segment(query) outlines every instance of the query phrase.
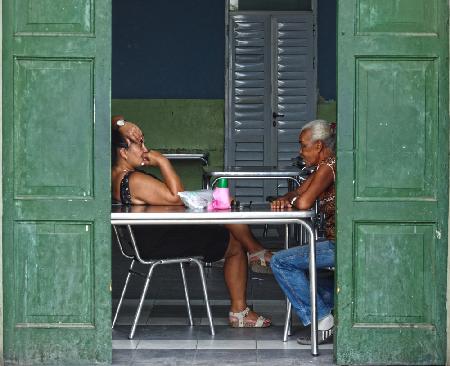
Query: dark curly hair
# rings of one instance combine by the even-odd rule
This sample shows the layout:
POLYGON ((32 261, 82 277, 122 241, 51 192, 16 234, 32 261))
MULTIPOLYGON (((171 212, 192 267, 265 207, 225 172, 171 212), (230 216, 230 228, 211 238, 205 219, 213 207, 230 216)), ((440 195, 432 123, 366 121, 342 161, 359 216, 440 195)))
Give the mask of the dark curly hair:
POLYGON ((112 132, 111 145, 111 162, 113 167, 116 163, 118 158, 118 149, 123 148, 128 149, 129 145, 124 137, 117 130, 113 130, 112 132))

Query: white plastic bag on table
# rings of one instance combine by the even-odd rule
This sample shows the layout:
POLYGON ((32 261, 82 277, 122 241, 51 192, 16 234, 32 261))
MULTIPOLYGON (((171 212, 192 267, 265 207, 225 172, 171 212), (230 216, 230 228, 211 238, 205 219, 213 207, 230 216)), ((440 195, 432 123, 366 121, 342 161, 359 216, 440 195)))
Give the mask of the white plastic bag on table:
POLYGON ((190 191, 178 192, 178 194, 185 206, 192 209, 202 209, 207 207, 213 200, 213 194, 212 190, 203 189, 203 190, 190 191))

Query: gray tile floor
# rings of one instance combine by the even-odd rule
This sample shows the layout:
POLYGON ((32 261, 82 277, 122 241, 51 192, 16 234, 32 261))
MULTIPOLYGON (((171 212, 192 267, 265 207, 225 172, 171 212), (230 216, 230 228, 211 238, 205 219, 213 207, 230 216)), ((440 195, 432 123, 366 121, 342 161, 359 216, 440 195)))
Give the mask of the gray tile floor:
MULTIPOLYGON (((309 332, 309 328, 303 328, 294 316, 293 335, 287 343, 282 342, 282 337, 285 312, 284 297, 272 275, 249 274, 248 293, 249 302, 255 311, 272 318, 274 326, 264 329, 233 329, 227 326, 227 317, 229 305, 228 297, 223 280, 223 272, 220 263, 207 270, 207 282, 216 332, 216 336, 211 336, 202 297, 199 277, 194 267, 187 268, 187 272, 194 322, 194 327, 188 325, 182 285, 178 267, 161 267, 152 280, 151 289, 144 305, 134 339, 128 339, 131 324, 137 305, 137 300, 132 298, 126 299, 113 332, 113 365, 275 365, 333 365, 333 344, 320 345, 320 356, 312 357, 308 346, 299 346, 295 340, 296 336, 309 332)), ((136 278, 130 293, 137 294, 142 287, 142 282, 136 278)), ((120 287, 125 275, 115 284, 120 287)), ((120 293, 120 289, 116 288, 113 293, 120 293)), ((113 311, 117 302, 113 301, 113 311)))

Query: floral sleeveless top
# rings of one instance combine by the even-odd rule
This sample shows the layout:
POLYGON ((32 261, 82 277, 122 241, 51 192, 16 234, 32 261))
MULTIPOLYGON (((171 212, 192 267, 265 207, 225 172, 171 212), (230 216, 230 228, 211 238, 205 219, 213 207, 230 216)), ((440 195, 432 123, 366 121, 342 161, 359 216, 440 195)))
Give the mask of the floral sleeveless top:
POLYGON ((332 169, 333 175, 333 182, 319 197, 319 211, 325 215, 325 235, 328 240, 335 241, 335 198, 336 162, 336 157, 330 157, 318 163, 317 170, 323 166, 327 166, 332 169))

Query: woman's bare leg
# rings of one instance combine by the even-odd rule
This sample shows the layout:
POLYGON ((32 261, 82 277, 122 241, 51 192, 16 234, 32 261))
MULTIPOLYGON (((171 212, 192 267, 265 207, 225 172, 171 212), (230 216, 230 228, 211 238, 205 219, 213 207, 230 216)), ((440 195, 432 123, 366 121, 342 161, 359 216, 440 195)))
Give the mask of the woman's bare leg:
POLYGON ((248 225, 244 224, 229 224, 224 226, 230 231, 234 238, 240 242, 247 252, 251 253, 259 251, 265 249, 256 239, 253 235, 248 225))
MULTIPOLYGON (((231 302, 231 306, 230 310, 233 312, 242 312, 247 306, 246 299, 247 277, 248 272, 247 265, 247 256, 240 242, 231 234, 228 248, 225 254, 224 273, 225 280, 229 293, 231 302)), ((258 315, 251 310, 246 318, 248 320, 257 321, 258 315)))
POLYGON ((224 273, 225 281, 229 292, 231 303, 231 311, 235 312, 244 310, 247 305, 246 300, 247 274, 247 260, 245 252, 238 241, 231 235, 228 248, 225 254, 224 273))
MULTIPOLYGON (((238 241, 239 241, 246 251, 251 254, 265 249, 256 239, 253 235, 248 225, 244 224, 229 224, 225 226, 230 232, 233 237, 238 241)), ((265 255, 265 260, 269 261, 272 255, 269 251, 265 255)))

